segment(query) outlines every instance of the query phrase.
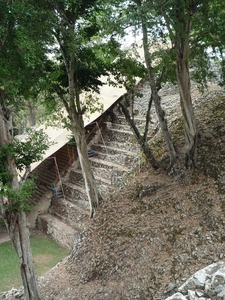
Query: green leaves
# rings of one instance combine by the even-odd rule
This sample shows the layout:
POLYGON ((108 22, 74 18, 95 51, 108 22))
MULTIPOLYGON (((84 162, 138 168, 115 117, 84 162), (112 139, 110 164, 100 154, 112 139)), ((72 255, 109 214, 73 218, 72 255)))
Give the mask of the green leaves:
POLYGON ((15 161, 17 168, 21 171, 25 168, 29 166, 33 163, 38 161, 41 160, 41 159, 43 155, 50 145, 50 142, 48 141, 48 137, 44 132, 43 130, 36 131, 31 129, 27 130, 28 135, 25 141, 19 141, 16 137, 14 140, 13 147, 14 151, 14 155, 15 161))
POLYGON ((3 205, 9 211, 17 211, 21 210, 25 211, 30 210, 33 208, 25 202, 32 196, 36 189, 36 185, 32 179, 26 181, 21 184, 19 189, 14 189, 9 185, 4 186, 0 184, 0 197, 4 197, 6 201, 3 201, 3 205), (8 201, 6 200, 9 199, 8 201))
POLYGON ((7 206, 7 210, 29 210, 32 208, 26 204, 26 200, 28 200, 34 192, 36 188, 35 182, 31 179, 25 181, 20 184, 19 188, 15 189, 11 182, 16 174, 10 174, 8 170, 9 158, 10 160, 15 159, 16 167, 21 171, 29 167, 33 163, 40 160, 45 151, 47 150, 50 144, 47 135, 42 131, 28 130, 28 138, 24 141, 20 141, 15 138, 12 144, 0 146, 0 197, 3 197, 3 204, 7 206))
MULTIPOLYGON (((114 77, 116 81, 114 84, 118 84, 125 85, 127 89, 134 88, 134 87, 137 83, 137 77, 138 79, 139 80, 145 78, 147 73, 146 70, 145 66, 134 58, 128 55, 124 55, 115 60, 111 65, 110 71, 113 76, 114 74, 114 77)), ((110 82, 111 85, 114 82, 110 82)))
POLYGON ((28 128, 28 135, 25 141, 20 141, 15 137, 12 144, 6 145, 0 145, 0 175, 1 181, 3 185, 9 185, 12 178, 12 174, 9 174, 7 170, 7 165, 8 157, 14 158, 16 166, 20 171, 30 166, 31 164, 40 160, 45 152, 51 144, 48 140, 48 136, 44 132, 43 130, 37 131, 32 130, 28 128))

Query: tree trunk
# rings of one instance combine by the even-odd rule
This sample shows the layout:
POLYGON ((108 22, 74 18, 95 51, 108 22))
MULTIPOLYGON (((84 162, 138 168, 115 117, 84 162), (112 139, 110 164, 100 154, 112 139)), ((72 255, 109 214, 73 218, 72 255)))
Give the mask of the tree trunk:
POLYGON ((35 111, 34 107, 28 99, 29 118, 29 123, 30 127, 32 127, 36 125, 35 111))
POLYGON ((94 214, 94 210, 98 207, 100 196, 97 187, 90 165, 88 157, 86 138, 84 125, 83 118, 84 111, 83 110, 80 103, 80 98, 77 79, 74 72, 75 58, 71 59, 70 63, 67 69, 68 70, 69 92, 69 106, 66 106, 70 119, 72 127, 72 131, 76 142, 77 150, 80 163, 83 173, 84 183, 85 181, 85 187, 89 202, 90 208, 90 217, 92 218, 94 214))
POLYGON ((152 73, 152 69, 150 66, 149 70, 149 74, 152 74, 149 77, 150 84, 151 88, 152 96, 153 94, 153 99, 156 111, 159 121, 160 127, 162 131, 167 147, 169 151, 170 161, 170 166, 173 166, 178 156, 173 144, 172 138, 169 131, 167 124, 167 121, 165 117, 165 113, 161 106, 161 99, 157 91, 154 77, 153 73, 152 73))
MULTIPOLYGON (((30 245, 29 234, 29 230, 27 226, 27 222, 25 213, 23 210, 13 209, 13 203, 10 198, 6 197, 0 197, 0 203, 1 205, 3 218, 7 228, 10 238, 18 256, 20 265, 20 269, 25 292, 26 300, 36 300, 40 299, 39 291, 35 274, 34 269, 30 245)), ((11 137, 9 131, 9 123, 7 119, 4 115, 5 108, 0 105, 0 146, 5 146, 11 144, 11 137)), ((16 168, 13 157, 10 155, 7 156, 6 167, 7 171, 12 175, 11 182, 11 186, 13 190, 17 190, 20 188, 18 180, 16 168)))
POLYGON ((100 195, 99 195, 95 180, 91 169, 88 157, 87 146, 85 132, 82 116, 78 115, 75 115, 75 122, 72 123, 73 128, 73 132, 75 139, 80 163, 83 173, 86 191, 88 197, 90 208, 90 215, 92 219, 94 212, 94 210, 98 207, 99 201, 100 195))
MULTIPOLYGON (((187 168, 190 163, 191 168, 195 166, 197 146, 197 129, 196 120, 193 107, 191 95, 191 88, 189 68, 189 58, 188 60, 189 52, 189 39, 191 28, 191 13, 189 17, 185 23, 184 19, 181 27, 181 24, 177 29, 175 42, 176 56, 176 72, 180 95, 180 100, 182 113, 184 122, 185 142, 185 164, 187 168)), ((182 14, 178 9, 177 14, 178 21, 182 14)))
POLYGON ((21 210, 22 211, 5 211, 4 216, 4 220, 6 224, 10 237, 19 259, 20 272, 21 274, 26 300, 36 300, 40 299, 39 288, 38 288, 36 276, 34 270, 33 261, 30 244, 29 235, 29 230, 27 225, 27 221, 25 212, 21 210))
MULTIPOLYGON (((123 113, 133 132, 141 149, 143 152, 147 160, 154 169, 158 169, 160 165, 159 164, 156 160, 151 149, 147 144, 147 140, 146 139, 147 136, 146 131, 142 137, 132 118, 131 117, 127 108, 124 104, 120 103, 119 104, 122 109, 123 113)), ((146 122, 150 121, 149 120, 149 111, 148 112, 146 122)), ((150 102, 149 104, 149 109, 150 111, 150 102)), ((147 128, 144 129, 147 131, 147 128)), ((151 103, 151 98, 150 101, 151 103)))
POLYGON ((177 58, 177 76, 180 95, 180 101, 183 118, 184 122, 185 142, 185 164, 187 168, 190 161, 192 166, 195 166, 197 141, 197 130, 196 121, 194 113, 194 110, 191 97, 190 80, 188 63, 186 59, 181 59, 177 58))
POLYGON ((165 118, 165 113, 161 106, 161 99, 158 93, 155 78, 152 68, 151 63, 149 56, 148 43, 147 28, 143 20, 142 21, 143 43, 143 45, 145 60, 147 68, 149 80, 150 85, 154 103, 160 126, 161 129, 166 143, 169 151, 170 161, 170 166, 172 166, 175 162, 177 158, 177 154, 173 144, 172 138, 169 131, 167 124, 167 120, 165 118))

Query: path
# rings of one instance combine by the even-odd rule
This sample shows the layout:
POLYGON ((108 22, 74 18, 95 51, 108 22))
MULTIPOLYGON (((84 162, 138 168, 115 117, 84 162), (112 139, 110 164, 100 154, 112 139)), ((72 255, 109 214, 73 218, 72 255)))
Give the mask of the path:
POLYGON ((10 237, 9 237, 8 233, 4 232, 0 232, 0 244, 5 242, 10 241, 10 237))

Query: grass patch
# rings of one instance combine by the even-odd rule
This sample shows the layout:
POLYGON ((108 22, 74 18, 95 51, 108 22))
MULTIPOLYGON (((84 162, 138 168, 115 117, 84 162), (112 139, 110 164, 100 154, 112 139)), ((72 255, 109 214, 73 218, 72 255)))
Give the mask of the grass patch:
MULTIPOLYGON (((61 247, 52 240, 43 237, 35 236, 31 236, 30 239, 32 252, 36 275, 39 277, 56 265, 60 261, 69 254, 69 251, 61 247)), ((15 251, 10 242, 7 242, 0 244, 0 292, 8 290, 14 287, 18 287, 22 285, 22 283, 18 261, 18 258, 15 251)))

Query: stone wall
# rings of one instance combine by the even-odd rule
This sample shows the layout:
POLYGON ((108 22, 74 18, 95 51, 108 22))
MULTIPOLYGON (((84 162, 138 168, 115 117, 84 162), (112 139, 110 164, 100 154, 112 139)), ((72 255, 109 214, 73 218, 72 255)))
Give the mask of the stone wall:
POLYGON ((46 215, 40 215, 38 218, 38 222, 37 226, 41 231, 50 236, 54 240, 61 245, 71 251, 73 249, 75 240, 79 238, 80 234, 76 231, 59 220, 56 220, 53 215, 48 214, 44 214, 46 215))

